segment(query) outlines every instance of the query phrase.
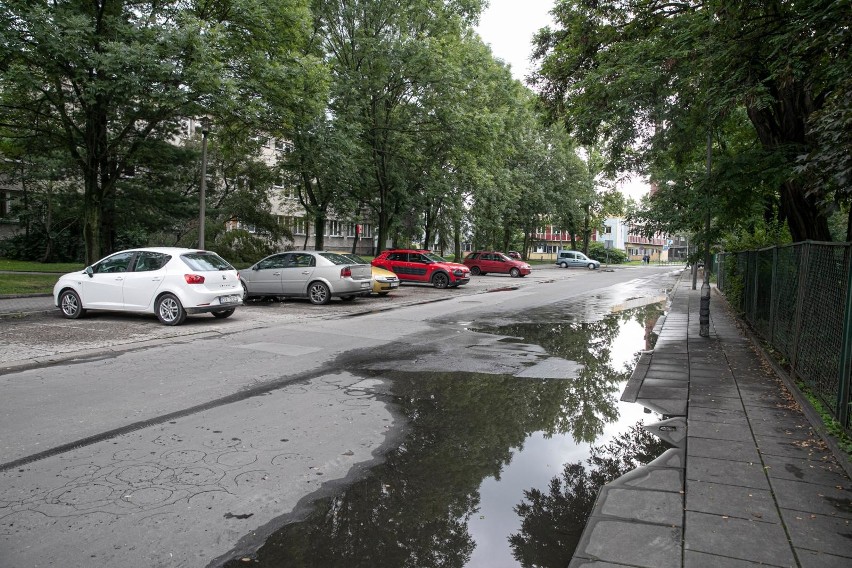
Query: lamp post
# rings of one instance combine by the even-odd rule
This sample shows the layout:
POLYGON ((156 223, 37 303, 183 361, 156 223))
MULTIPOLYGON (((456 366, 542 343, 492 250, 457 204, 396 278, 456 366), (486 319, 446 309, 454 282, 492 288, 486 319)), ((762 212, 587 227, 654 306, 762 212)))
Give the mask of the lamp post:
POLYGON ((711 223, 710 196, 710 178, 712 162, 712 131, 708 131, 707 137, 706 158, 706 202, 705 233, 705 245, 704 276, 700 294, 699 327, 699 335, 702 337, 709 337, 710 303, 710 262, 711 258, 710 253, 710 227, 711 223))
POLYGON ((202 155, 199 212, 199 249, 205 249, 205 215, 206 193, 207 152, 207 138, 210 127, 210 121, 209 117, 205 116, 201 118, 202 146, 202 155))

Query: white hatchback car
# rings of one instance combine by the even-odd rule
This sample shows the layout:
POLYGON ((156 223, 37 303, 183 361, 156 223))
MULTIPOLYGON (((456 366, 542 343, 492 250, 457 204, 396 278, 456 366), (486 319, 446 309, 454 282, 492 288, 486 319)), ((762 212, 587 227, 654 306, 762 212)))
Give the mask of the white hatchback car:
POLYGON ((209 313, 218 318, 228 318, 242 302, 242 290, 237 270, 214 252, 182 248, 163 247, 126 250, 108 256, 82 271, 62 275, 54 287, 54 302, 65 318, 78 319, 88 310, 120 311, 156 314, 164 325, 180 325, 188 314, 209 313))

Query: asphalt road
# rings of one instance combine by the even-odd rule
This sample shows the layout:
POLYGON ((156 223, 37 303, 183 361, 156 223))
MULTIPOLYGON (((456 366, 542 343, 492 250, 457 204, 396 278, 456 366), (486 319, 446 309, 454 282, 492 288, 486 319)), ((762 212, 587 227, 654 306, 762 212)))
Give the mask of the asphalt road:
POLYGON ((305 498, 353 478, 399 439, 405 427, 383 396, 388 384, 384 378, 351 372, 353 367, 368 368, 370 360, 412 354, 411 364, 441 370, 445 364, 482 373, 519 374, 540 356, 468 328, 471 318, 480 313, 519 312, 591 292, 653 290, 656 277, 674 270, 670 267, 645 267, 609 271, 540 269, 522 280, 498 276, 477 277, 470 285, 452 291, 407 285, 392 296, 314 306, 305 301, 248 304, 227 320, 195 315, 180 327, 164 327, 151 317, 98 314, 79 320, 63 320, 56 310, 0 319, 0 390, 0 566, 204 566, 248 553, 280 524, 280 519, 305 507, 305 498), (424 359, 418 353, 456 354, 424 359))

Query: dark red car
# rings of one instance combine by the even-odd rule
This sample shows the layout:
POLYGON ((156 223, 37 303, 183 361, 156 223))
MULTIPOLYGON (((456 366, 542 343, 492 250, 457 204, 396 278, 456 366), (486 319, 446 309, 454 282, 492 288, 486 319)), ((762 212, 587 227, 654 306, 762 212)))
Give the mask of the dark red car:
POLYGON ((465 265, 469 267, 473 275, 484 275, 488 273, 506 273, 513 277, 522 277, 531 273, 531 266, 525 262, 513 259, 502 253, 493 251, 477 251, 468 255, 463 261, 465 265))
POLYGON ((470 269, 465 265, 447 261, 441 257, 427 250, 401 249, 390 249, 384 251, 372 260, 372 265, 394 272, 402 282, 412 282, 429 283, 438 288, 455 287, 470 281, 470 269))

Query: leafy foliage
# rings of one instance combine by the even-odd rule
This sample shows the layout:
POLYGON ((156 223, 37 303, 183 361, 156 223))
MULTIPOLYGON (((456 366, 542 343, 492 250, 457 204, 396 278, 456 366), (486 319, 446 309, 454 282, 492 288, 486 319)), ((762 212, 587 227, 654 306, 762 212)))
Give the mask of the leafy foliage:
POLYGON ((124 174, 134 167, 153 170, 163 162, 143 158, 154 143, 171 142, 181 129, 181 119, 205 113, 218 113, 255 127, 289 120, 295 99, 286 89, 310 62, 308 57, 293 58, 290 51, 304 40, 309 15, 304 0, 228 0, 221 2, 38 2, 11 0, 0 5, 0 19, 5 25, 0 50, 3 72, 0 78, 3 136, 16 139, 39 138, 61 150, 74 161, 82 195, 81 220, 87 262, 116 247, 117 227, 126 221, 120 218, 137 200, 122 203, 121 187, 124 174))

